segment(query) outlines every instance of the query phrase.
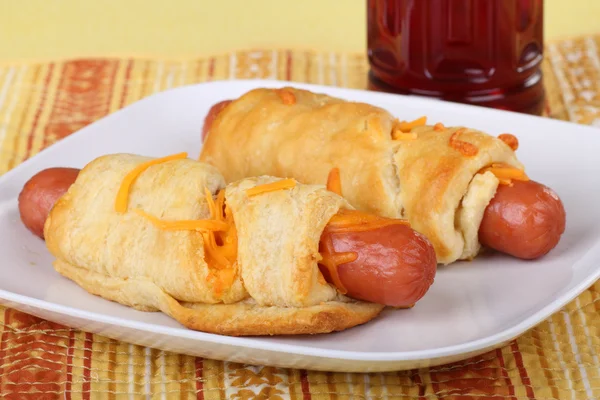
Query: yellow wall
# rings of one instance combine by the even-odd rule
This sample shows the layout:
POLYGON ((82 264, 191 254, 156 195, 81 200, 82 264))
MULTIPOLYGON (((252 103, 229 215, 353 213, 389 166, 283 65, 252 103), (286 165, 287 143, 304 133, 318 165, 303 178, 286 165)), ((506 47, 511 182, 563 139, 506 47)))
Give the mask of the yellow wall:
MULTIPOLYGON (((282 47, 361 52, 365 49, 365 0, 94 0, 0 0, 0 60, 49 59, 92 56, 160 56, 173 58, 223 53, 230 50, 254 47, 282 47)), ((588 33, 600 32, 600 0, 545 0, 546 14, 545 24, 547 40, 588 33)))

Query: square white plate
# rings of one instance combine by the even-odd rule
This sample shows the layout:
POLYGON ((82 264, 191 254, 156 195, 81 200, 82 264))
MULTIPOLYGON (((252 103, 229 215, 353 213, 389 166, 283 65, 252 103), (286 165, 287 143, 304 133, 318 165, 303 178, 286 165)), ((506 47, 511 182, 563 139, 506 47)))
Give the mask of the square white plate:
POLYGON ((600 164, 595 159, 600 148, 600 130, 549 119, 431 100, 304 84, 292 85, 344 98, 376 104, 407 120, 425 115, 433 122, 440 121, 447 125, 462 124, 496 135, 507 131, 517 135, 521 143, 517 154, 527 167, 529 176, 554 188, 562 199, 567 211, 567 229, 558 247, 540 261, 526 262, 499 255, 489 256, 439 269, 436 281, 426 296, 412 310, 388 311, 369 323, 340 333, 298 337, 234 338, 187 330, 163 314, 139 312, 91 295, 54 271, 51 265, 52 259, 43 242, 28 232, 20 223, 17 207, 17 195, 27 179, 40 170, 52 166, 81 167, 94 158, 107 153, 128 152, 157 157, 188 150, 190 157, 197 157, 201 146, 200 133, 204 117, 211 105, 221 100, 234 98, 255 87, 278 87, 291 83, 253 80, 215 82, 174 89, 151 96, 96 122, 45 150, 0 178, 0 298, 3 304, 46 319, 132 343, 193 355, 238 362, 320 370, 369 372, 423 367, 455 361, 479 354, 504 344, 551 315, 595 282, 600 273, 600 164))

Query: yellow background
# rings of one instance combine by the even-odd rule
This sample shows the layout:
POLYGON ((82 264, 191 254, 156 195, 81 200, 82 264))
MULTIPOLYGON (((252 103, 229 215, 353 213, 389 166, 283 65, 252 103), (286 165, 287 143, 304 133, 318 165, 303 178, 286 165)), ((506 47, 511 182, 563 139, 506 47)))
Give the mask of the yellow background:
MULTIPOLYGON (((323 51, 363 52, 366 44, 366 0, 100 0, 0 0, 0 61, 41 60, 76 57, 99 56, 146 56, 174 58, 220 54, 231 50, 264 47, 276 48, 311 49, 323 51)), ((600 0, 545 0, 545 28, 547 40, 589 33, 600 33, 600 25, 597 21, 600 10, 600 0)))

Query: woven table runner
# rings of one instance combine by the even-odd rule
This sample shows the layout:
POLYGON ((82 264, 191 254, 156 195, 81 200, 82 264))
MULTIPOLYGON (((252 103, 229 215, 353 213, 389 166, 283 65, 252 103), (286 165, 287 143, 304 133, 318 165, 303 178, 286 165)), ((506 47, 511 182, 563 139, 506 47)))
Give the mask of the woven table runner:
MULTIPOLYGON (((246 365, 185 356, 119 342, 105 337, 72 329, 7 308, 0 308, 0 397, 19 399, 110 399, 119 398, 194 399, 364 399, 589 399, 600 398, 600 283, 597 283, 559 312, 505 347, 465 361, 433 368, 389 373, 361 374, 329 373, 246 365)), ((49 63, 0 65, 0 175, 46 147, 98 119, 148 95, 174 87, 217 79, 270 78, 366 89, 368 64, 363 55, 328 54, 279 50, 239 52, 212 58, 178 61, 119 59, 89 59, 49 63)), ((543 67, 547 94, 545 116, 600 126, 600 37, 587 37, 547 45, 543 67)))

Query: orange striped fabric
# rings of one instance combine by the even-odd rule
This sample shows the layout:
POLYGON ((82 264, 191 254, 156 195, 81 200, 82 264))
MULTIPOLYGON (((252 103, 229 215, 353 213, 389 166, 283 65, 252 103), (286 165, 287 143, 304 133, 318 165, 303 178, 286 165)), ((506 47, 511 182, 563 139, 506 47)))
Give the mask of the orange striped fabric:
MULTIPOLYGON (((172 399, 398 399, 600 399, 600 284, 595 284, 565 308, 505 347, 458 363, 420 370, 366 374, 343 374, 245 365, 192 357, 136 346, 61 326, 8 308, 0 308, 0 397, 19 399, 172 399)), ((217 79, 240 78, 271 78, 365 89, 368 65, 364 56, 290 51, 247 51, 211 58, 176 62, 124 59, 78 60, 45 64, 17 64, 0 66, 0 175, 49 145, 96 120, 153 93, 174 87, 217 79)), ((543 66, 548 97, 546 116, 600 126, 600 36, 549 44, 543 66)))

